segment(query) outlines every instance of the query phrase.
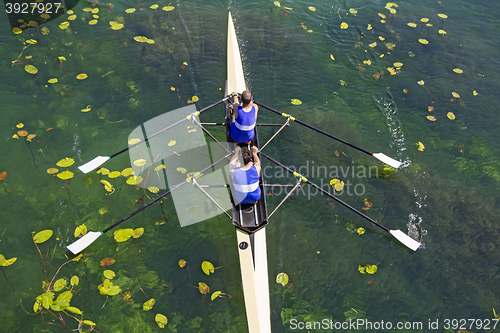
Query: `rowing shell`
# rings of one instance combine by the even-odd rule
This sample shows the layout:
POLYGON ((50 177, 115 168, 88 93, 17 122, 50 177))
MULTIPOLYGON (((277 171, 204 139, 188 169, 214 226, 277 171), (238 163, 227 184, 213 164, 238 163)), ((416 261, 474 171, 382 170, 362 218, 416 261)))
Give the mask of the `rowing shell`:
MULTIPOLYGON (((268 219, 266 202, 262 179, 260 174, 261 197, 256 204, 247 205, 235 204, 231 194, 232 208, 232 219, 236 229, 238 251, 239 255, 243 290, 249 333, 262 333, 271 332, 270 313, 269 281, 268 277, 266 235, 265 229, 268 219)), ((228 20, 227 66, 226 96, 234 91, 240 93, 246 90, 246 86, 240 52, 231 14, 229 11, 228 20)), ((231 113, 232 106, 231 101, 225 101, 226 137, 228 144, 228 150, 232 150, 230 131, 232 118, 231 113)), ((252 144, 258 147, 257 125, 254 138, 252 144)))

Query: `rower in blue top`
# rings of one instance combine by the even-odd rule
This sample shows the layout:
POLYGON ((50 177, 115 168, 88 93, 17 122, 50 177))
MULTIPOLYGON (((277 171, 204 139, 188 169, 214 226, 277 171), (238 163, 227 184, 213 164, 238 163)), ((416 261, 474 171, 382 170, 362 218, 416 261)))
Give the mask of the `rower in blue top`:
POLYGON ((242 105, 239 104, 238 100, 238 96, 236 92, 232 92, 233 100, 233 107, 231 129, 231 137, 235 143, 250 143, 254 137, 254 128, 255 128, 258 110, 258 106, 253 103, 252 94, 248 91, 242 91, 241 98, 242 105))
POLYGON ((239 147, 241 146, 236 146, 234 156, 231 158, 229 168, 234 188, 233 195, 236 202, 243 204, 254 204, 260 199, 261 193, 259 185, 259 176, 261 169, 261 163, 257 154, 258 150, 256 146, 252 146, 252 150, 251 154, 247 146, 239 147), (238 158, 240 150, 243 161, 243 166, 239 163, 238 158), (252 154, 254 162, 252 164, 252 154))

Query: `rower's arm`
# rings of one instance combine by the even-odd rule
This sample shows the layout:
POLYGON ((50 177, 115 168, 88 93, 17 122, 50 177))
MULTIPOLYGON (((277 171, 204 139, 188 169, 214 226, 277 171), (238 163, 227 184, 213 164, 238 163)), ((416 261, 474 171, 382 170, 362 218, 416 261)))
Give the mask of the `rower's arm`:
POLYGON ((232 120, 232 122, 234 122, 238 115, 238 109, 239 103, 238 96, 236 92, 234 92, 232 93, 233 101, 232 120))
POLYGON ((261 166, 261 162, 257 154, 258 150, 255 146, 252 146, 252 152, 254 161, 254 165, 257 170, 257 171, 260 176, 261 166))

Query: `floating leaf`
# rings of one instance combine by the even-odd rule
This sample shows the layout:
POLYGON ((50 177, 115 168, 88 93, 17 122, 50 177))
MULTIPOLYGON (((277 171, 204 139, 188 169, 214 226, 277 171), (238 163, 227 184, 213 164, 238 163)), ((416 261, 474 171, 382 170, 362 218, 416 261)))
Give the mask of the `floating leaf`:
POLYGON ((426 39, 419 39, 418 41, 422 44, 424 44, 425 45, 429 43, 426 39))
POLYGON ((31 65, 26 65, 25 68, 25 70, 29 73, 34 75, 35 74, 39 71, 38 70, 35 66, 31 65))
POLYGON ((75 15, 70 15, 68 18, 69 21, 72 21, 76 19, 78 17, 75 15))
POLYGON ((359 265, 358 269, 360 273, 364 274, 366 273, 370 274, 374 274, 377 270, 377 266, 375 265, 359 265))
POLYGON ((373 48, 377 46, 377 42, 374 42, 370 44, 368 45, 373 48))
POLYGON ((159 7, 158 4, 156 4, 149 7, 152 9, 157 9, 159 7))
MULTIPOLYGON (((155 41, 151 39, 147 39, 146 42, 149 44, 154 44, 155 42, 155 41)), ((195 102, 194 99, 193 102, 195 102)))
POLYGON ((4 256, 0 254, 0 266, 9 266, 13 264, 13 263, 17 261, 17 257, 14 257, 10 259, 6 260, 4 256))
POLYGON ((125 26, 122 24, 119 23, 111 25, 111 29, 117 31, 115 30, 119 30, 123 28, 125 26))
POLYGON ((441 29, 437 32, 442 35, 446 35, 447 34, 446 31, 445 31, 441 29))
POLYGON ((281 286, 286 286, 288 284, 289 278, 287 274, 285 273, 279 273, 276 278, 276 283, 279 283, 283 285, 281 286))
POLYGON ((421 22, 424 22, 425 23, 429 21, 429 19, 427 18, 421 18, 421 22))
POLYGON ((403 63, 399 62, 395 62, 393 65, 396 67, 398 67, 398 68, 403 66, 403 63))
POLYGON ((170 11, 174 10, 174 7, 172 6, 166 6, 162 8, 164 11, 170 11))
POLYGON ((455 115, 451 112, 449 112, 448 111, 447 116, 450 120, 454 120, 455 119, 455 115))
POLYGON ((458 93, 454 92, 452 92, 453 97, 458 98, 460 98, 460 95, 458 93))
POLYGON ((206 294, 210 292, 210 289, 208 285, 202 282, 199 282, 199 289, 200 293, 205 295, 206 294))
POLYGON ((184 174, 188 171, 186 169, 182 167, 179 167, 176 169, 179 173, 180 171, 183 175, 184 174))
POLYGON ((87 78, 88 76, 87 74, 83 73, 80 74, 75 77, 79 80, 82 80, 87 78))
POLYGON ((371 208, 373 204, 371 200, 366 198, 364 200, 365 207, 363 207, 363 210, 367 210, 371 208))
POLYGON ((42 243, 46 241, 52 236, 53 232, 52 230, 48 229, 36 233, 33 237, 33 239, 35 243, 42 243))
POLYGON ((99 12, 99 8, 93 8, 91 12, 94 14, 98 13, 99 12))
POLYGON ((24 126, 24 124, 23 123, 19 123, 15 126, 18 128, 23 128, 24 126))
POLYGON ((152 298, 147 301, 143 303, 143 309, 144 311, 148 311, 152 309, 155 303, 155 299, 152 298))
POLYGON ((115 277, 115 273, 111 270, 105 270, 103 273, 103 274, 107 279, 111 280, 115 277))
POLYGON ((372 30, 373 29, 371 24, 368 24, 367 26, 367 30, 372 30))
POLYGON ((379 40, 383 41, 386 39, 382 36, 377 37, 379 38, 379 40))
POLYGON ((378 13, 378 14, 382 19, 386 19, 386 15, 381 13, 378 13))
POLYGON ((414 28, 415 27, 417 27, 417 24, 410 22, 408 23, 407 24, 407 25, 414 28))
POLYGON ((346 22, 342 22, 340 26, 342 30, 343 29, 347 29, 348 28, 348 24, 346 22))
POLYGON ((338 182, 333 186, 336 191, 340 191, 344 188, 344 184, 345 185, 343 181, 339 181, 341 182, 338 182))
POLYGON ((297 99, 291 99, 291 103, 295 105, 301 105, 302 103, 303 102, 297 99))
POLYGON ((370 65, 372 64, 371 60, 365 60, 364 59, 363 64, 370 65))
POLYGON ((86 109, 82 109, 81 112, 87 112, 91 111, 91 108, 84 108, 86 109))
POLYGON ((18 28, 19 27, 14 27, 12 30, 12 31, 14 34, 18 34, 22 33, 22 29, 18 28))
POLYGON ((51 78, 53 79, 49 79, 48 82, 49 83, 53 84, 58 82, 58 79, 56 78, 51 78))
POLYGON ((157 315, 156 313, 155 320, 156 322, 160 328, 164 328, 167 325, 168 321, 167 317, 162 314, 158 313, 157 315))
POLYGON ((142 182, 143 178, 139 176, 132 176, 127 179, 126 183, 130 185, 136 185, 142 182))
POLYGON ((146 42, 148 38, 143 36, 137 36, 133 38, 135 41, 140 42, 146 42))
POLYGON ((47 168, 47 173, 50 174, 55 174, 59 171, 58 170, 57 168, 49 168, 48 170, 47 168))
POLYGON ((419 85, 424 85, 424 81, 422 80, 421 80, 417 82, 419 85))
POLYGON ((75 175, 72 172, 68 171, 64 171, 56 175, 59 178, 63 180, 66 180, 71 178, 75 175))
POLYGON ((70 158, 64 158, 57 162, 56 165, 60 167, 68 167, 74 164, 74 159, 70 158))
POLYGON ((68 28, 68 27, 70 23, 66 21, 67 22, 61 22, 63 23, 59 24, 60 29, 64 29, 63 30, 67 28, 68 28))
POLYGON ((107 213, 108 211, 108 209, 104 207, 103 207, 99 209, 99 214, 103 215, 107 213))
POLYGON ((119 171, 113 171, 109 173, 108 176, 110 178, 116 178, 120 176, 121 176, 121 172, 119 171))
POLYGON ((222 292, 221 291, 217 291, 215 292, 211 295, 211 299, 213 302, 215 298, 219 297, 222 292))
POLYGON ((159 192, 159 188, 155 186, 152 186, 148 187, 148 190, 152 193, 157 193, 159 192))
POLYGON ((89 23, 89 25, 94 25, 98 23, 98 20, 94 19, 95 20, 90 20, 89 23))
POLYGON ((115 263, 115 260, 112 258, 105 258, 100 261, 100 266, 102 267, 109 266, 115 263))
POLYGON ((445 19, 449 17, 445 14, 438 14, 439 17, 445 19))
MULTIPOLYGON (((158 172, 163 169, 165 169, 165 165, 163 164, 160 165, 156 167, 155 167, 154 171, 157 172, 158 172)), ((177 168, 177 171, 179 171, 178 169, 180 168, 177 168)))
POLYGON ((78 315, 82 315, 84 313, 81 310, 75 307, 66 307, 65 310, 78 315))
POLYGON ((83 320, 83 323, 89 326, 95 326, 97 325, 93 322, 89 320, 83 320))
POLYGON ((475 96, 479 95, 475 89, 473 92, 474 97, 475 96))
POLYGON ((133 235, 134 231, 133 229, 129 228, 127 229, 120 229, 115 231, 114 233, 114 237, 117 242, 124 242, 128 240, 133 235))
POLYGON ((59 279, 54 283, 54 291, 59 291, 65 288, 67 284, 67 280, 63 278, 59 279))
POLYGON ((125 12, 130 14, 131 13, 135 12, 137 10, 134 8, 128 8, 130 9, 126 9, 125 12))
POLYGON ((136 228, 133 233, 133 238, 138 238, 142 236, 144 232, 144 228, 140 227, 141 228, 136 228))
POLYGON ((340 180, 335 178, 330 181, 330 185, 333 186, 337 183, 341 181, 340 180))
POLYGON ((278 7, 281 7, 280 2, 276 1, 274 1, 274 5, 278 7))
POLYGON ((432 106, 428 106, 428 111, 430 112, 434 111, 434 107, 432 106))
POLYGON ((349 9, 350 13, 355 14, 359 12, 355 9, 353 8, 352 8, 349 9))
POLYGON ((361 227, 357 229, 357 233, 360 235, 364 234, 365 233, 365 229, 361 227))
POLYGON ((0 180, 2 180, 6 178, 7 174, 7 172, 3 171, 5 172, 0 172, 0 180))
POLYGON ((332 53, 330 56, 330 57, 332 60, 336 60, 335 59, 334 57, 332 53))
POLYGON ((123 170, 122 170, 121 174, 123 175, 121 176, 127 177, 132 176, 134 173, 132 168, 127 168, 123 170))
POLYGON ((206 275, 210 275, 210 273, 214 273, 214 268, 213 264, 207 261, 203 261, 201 266, 203 271, 206 275))
POLYGON ((418 145, 418 150, 420 151, 424 151, 425 147, 421 142, 416 143, 417 147, 418 145))
POLYGON ((136 160, 132 163, 136 166, 144 166, 146 164, 146 160, 144 159, 140 159, 136 160))
POLYGON ((178 263, 179 267, 181 268, 185 267, 186 263, 186 260, 184 259, 180 259, 178 263))
POLYGON ((195 102, 197 102, 199 99, 196 95, 192 97, 192 101, 195 102))
POLYGON ((74 232, 74 236, 76 237, 80 237, 84 236, 87 232, 87 228, 85 224, 83 224, 77 227, 76 228, 74 232))
POLYGON ((316 8, 311 6, 307 8, 311 11, 316 11, 316 8))
POLYGON ((28 134, 28 132, 24 130, 20 130, 22 131, 18 131, 17 134, 19 137, 26 137, 28 134))
POLYGON ((53 303, 54 293, 52 292, 47 292, 43 294, 42 295, 42 304, 44 308, 49 309, 50 305, 53 303))
POLYGON ((429 115, 428 117, 427 115, 427 119, 431 121, 436 121, 436 118, 433 116, 429 115))
POLYGON ((454 72, 459 74, 463 73, 463 70, 459 68, 454 68, 453 70, 454 72))
POLYGON ((87 7, 82 9, 84 12, 91 12, 92 10, 92 8, 87 7))
POLYGON ((72 276, 72 279, 71 277, 70 282, 71 286, 77 286, 79 284, 79 280, 78 276, 72 276))
POLYGON ((176 144, 176 140, 171 140, 168 144, 168 146, 172 146, 176 144))

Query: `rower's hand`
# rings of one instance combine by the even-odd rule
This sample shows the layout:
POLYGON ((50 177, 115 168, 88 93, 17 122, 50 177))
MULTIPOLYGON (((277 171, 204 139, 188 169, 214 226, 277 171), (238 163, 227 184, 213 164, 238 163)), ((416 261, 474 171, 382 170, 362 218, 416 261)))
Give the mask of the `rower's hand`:
POLYGON ((256 146, 252 146, 251 151, 252 149, 252 153, 257 154, 258 152, 258 148, 256 146))

